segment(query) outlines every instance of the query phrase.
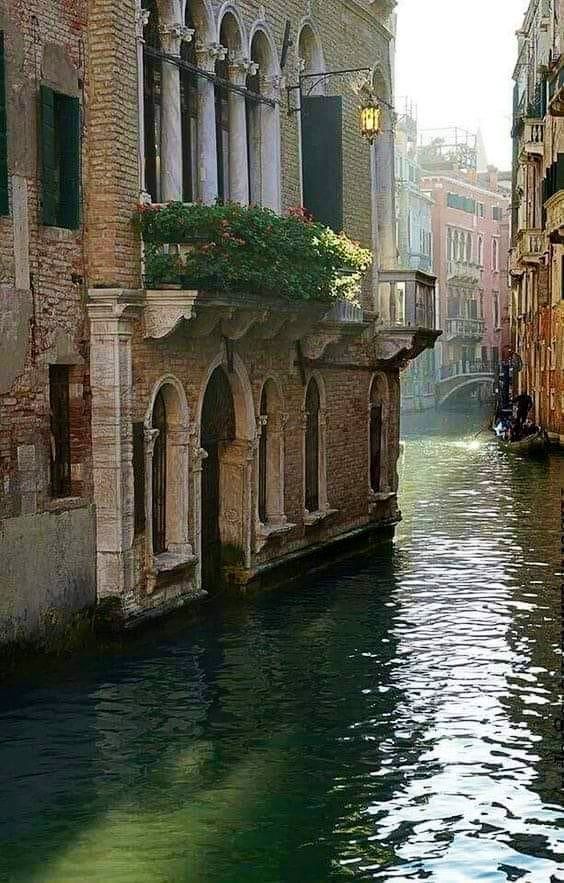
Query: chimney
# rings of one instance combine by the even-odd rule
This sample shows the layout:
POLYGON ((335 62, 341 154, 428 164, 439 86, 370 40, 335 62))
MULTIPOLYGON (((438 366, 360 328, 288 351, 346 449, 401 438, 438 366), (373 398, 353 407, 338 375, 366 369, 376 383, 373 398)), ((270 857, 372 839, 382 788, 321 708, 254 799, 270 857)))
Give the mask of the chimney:
POLYGON ((492 191, 496 191, 498 188, 498 169, 494 166, 487 166, 488 175, 489 187, 492 191))

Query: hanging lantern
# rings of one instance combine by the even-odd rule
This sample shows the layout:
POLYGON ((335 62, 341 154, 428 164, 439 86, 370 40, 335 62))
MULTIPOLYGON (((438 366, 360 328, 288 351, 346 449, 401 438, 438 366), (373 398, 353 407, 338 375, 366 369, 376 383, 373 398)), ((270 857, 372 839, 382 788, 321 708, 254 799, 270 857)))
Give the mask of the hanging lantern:
POLYGON ((371 99, 362 105, 360 112, 360 124, 361 134, 372 144, 379 132, 380 128, 381 112, 381 108, 376 101, 371 99))

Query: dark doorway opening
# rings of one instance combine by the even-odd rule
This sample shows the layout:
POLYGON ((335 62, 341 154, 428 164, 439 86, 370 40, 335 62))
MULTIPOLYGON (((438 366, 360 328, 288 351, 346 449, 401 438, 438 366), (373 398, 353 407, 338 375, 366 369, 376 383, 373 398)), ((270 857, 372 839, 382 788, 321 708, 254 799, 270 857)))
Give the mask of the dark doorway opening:
POLYGON ((202 534, 201 538, 202 574, 202 587, 208 591, 215 585, 219 585, 221 580, 222 550, 221 523, 221 461, 222 453, 226 446, 234 441, 236 436, 236 424, 233 397, 229 380, 223 368, 217 367, 211 376, 205 393, 201 421, 201 444, 208 456, 203 462, 202 475, 202 534))

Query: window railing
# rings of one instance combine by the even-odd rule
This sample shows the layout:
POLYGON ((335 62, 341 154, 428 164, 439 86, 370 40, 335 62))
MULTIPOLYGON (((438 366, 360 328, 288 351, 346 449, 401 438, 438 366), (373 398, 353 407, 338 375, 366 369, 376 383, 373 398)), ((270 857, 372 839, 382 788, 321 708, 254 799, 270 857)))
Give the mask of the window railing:
POLYGON ((455 338, 480 339, 483 337, 485 330, 485 321, 480 319, 470 318, 452 318, 447 320, 446 325, 446 339, 451 340, 455 338))

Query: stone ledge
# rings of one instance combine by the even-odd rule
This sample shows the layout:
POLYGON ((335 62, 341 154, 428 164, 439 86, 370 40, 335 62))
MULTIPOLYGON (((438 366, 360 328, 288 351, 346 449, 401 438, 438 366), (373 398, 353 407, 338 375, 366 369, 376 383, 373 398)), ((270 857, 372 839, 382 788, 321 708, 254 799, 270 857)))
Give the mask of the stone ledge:
POLYGON ((85 508, 91 505, 91 501, 80 497, 69 497, 67 498, 57 498, 49 500, 45 503, 45 511, 50 512, 58 512, 85 508))
POLYGON ((304 524, 306 528, 314 527, 320 524, 332 516, 338 513, 339 510, 335 509, 327 509, 327 510, 308 513, 304 516, 304 524))
POLYGON ((166 552, 154 557, 155 571, 157 575, 163 573, 170 573, 196 564, 198 560, 196 556, 192 554, 166 552))

